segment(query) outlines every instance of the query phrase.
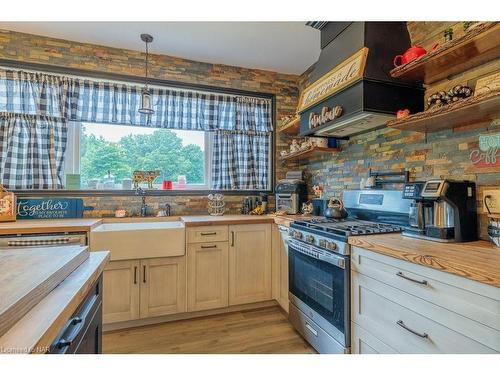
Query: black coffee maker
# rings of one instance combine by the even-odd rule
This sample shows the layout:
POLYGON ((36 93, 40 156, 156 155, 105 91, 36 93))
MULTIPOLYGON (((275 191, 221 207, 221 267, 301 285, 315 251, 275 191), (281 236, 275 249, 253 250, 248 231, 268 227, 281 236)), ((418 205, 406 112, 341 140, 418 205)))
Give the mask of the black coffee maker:
POLYGON ((403 199, 413 199, 410 209, 409 218, 410 226, 403 231, 402 235, 443 242, 464 242, 477 240, 477 216, 475 183, 468 181, 438 180, 433 180, 425 182, 406 183, 403 192, 403 199))

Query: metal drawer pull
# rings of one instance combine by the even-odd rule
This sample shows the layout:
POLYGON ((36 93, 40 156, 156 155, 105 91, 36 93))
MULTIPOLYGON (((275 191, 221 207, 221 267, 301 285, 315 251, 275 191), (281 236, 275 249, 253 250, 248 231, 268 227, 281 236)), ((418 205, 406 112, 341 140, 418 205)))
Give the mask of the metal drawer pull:
POLYGON ((316 336, 318 336, 318 332, 313 328, 306 322, 305 327, 306 325, 306 328, 310 331, 316 336))
POLYGON ((216 232, 201 232, 201 236, 215 235, 218 233, 216 232))
POLYGON ((395 323, 398 325, 408 331, 422 338, 429 338, 428 334, 426 333, 421 334, 406 326, 402 320, 399 320, 395 323))
POLYGON ((137 266, 135 266, 134 269, 134 284, 137 284, 137 266))
POLYGON ((217 248, 217 245, 201 245, 201 248, 204 249, 210 249, 217 248))
POLYGON ((400 271, 396 273, 396 275, 410 281, 423 285, 428 285, 428 281, 426 280, 417 280, 409 277, 405 275, 400 271))
POLYGON ((146 283, 146 265, 144 265, 143 268, 143 283, 146 283))
POLYGON ((235 241, 235 236, 234 231, 231 231, 231 247, 234 247, 235 241))
POLYGON ((83 327, 84 322, 82 318, 77 316, 77 317, 73 318, 71 321, 70 325, 77 326, 78 326, 78 328, 69 339, 61 339, 57 342, 56 346, 59 350, 72 344, 81 331, 83 327))

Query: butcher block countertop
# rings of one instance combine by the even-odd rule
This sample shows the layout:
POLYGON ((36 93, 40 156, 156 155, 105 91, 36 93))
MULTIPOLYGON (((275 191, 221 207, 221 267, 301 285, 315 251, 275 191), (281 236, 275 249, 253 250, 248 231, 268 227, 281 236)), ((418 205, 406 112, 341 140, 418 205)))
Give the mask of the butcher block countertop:
POLYGON ((405 237, 398 233, 361 236, 349 236, 349 244, 382 254, 446 272, 496 287, 500 287, 500 250, 487 241, 478 241, 462 243, 442 243, 405 237))
POLYGON ((102 219, 94 218, 90 219, 83 218, 79 219, 54 219, 40 220, 36 219, 30 220, 19 220, 15 222, 6 222, 0 223, 0 235, 45 233, 64 232, 87 232, 89 231, 101 223, 102 219))
POLYGON ((318 216, 314 216, 308 215, 310 216, 304 215, 281 215, 271 214, 271 215, 274 219, 275 223, 278 225, 282 225, 288 227, 290 226, 291 222, 295 221, 304 220, 310 220, 314 218, 318 218, 318 216))
POLYGON ((59 246, 57 247, 35 247, 0 251, 0 336, 6 332, 34 306, 39 302, 52 290, 87 259, 90 254, 85 246, 59 246))
MULTIPOLYGON (((0 353, 45 353, 60 331, 86 296, 94 283, 99 277, 109 259, 109 251, 100 252, 91 252, 86 260, 82 263, 59 284, 53 289, 39 302, 33 307, 4 334, 0 338, 0 353)), ((0 285, 1 289, 9 285, 0 285)))

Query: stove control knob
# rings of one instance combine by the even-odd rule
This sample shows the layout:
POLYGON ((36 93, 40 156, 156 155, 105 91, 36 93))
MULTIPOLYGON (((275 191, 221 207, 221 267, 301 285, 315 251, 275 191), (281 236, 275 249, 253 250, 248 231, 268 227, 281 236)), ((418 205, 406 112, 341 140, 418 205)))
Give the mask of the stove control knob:
POLYGON ((306 241, 307 242, 312 244, 316 241, 315 240, 314 236, 310 235, 306 235, 305 239, 306 241))
POLYGON ((303 235, 302 232, 298 231, 294 231, 293 236, 298 239, 302 239, 303 235))
POLYGON ((324 239, 320 239, 319 242, 319 246, 323 248, 327 248, 327 241, 324 239))
POLYGON ((327 246, 328 250, 336 250, 337 246, 334 242, 327 242, 327 246))

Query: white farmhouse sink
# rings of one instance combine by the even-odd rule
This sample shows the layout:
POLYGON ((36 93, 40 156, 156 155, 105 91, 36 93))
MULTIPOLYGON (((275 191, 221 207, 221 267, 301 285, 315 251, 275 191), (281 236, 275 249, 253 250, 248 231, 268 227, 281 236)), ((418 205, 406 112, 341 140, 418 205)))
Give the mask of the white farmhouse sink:
POLYGON ((116 223, 105 223, 98 226, 90 232, 90 248, 95 251, 102 250, 106 250, 110 251, 111 260, 139 259, 144 258, 162 257, 181 256, 185 254, 185 230, 184 223, 177 221, 160 221, 156 222, 138 222, 116 223))

